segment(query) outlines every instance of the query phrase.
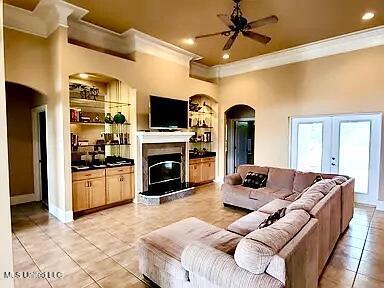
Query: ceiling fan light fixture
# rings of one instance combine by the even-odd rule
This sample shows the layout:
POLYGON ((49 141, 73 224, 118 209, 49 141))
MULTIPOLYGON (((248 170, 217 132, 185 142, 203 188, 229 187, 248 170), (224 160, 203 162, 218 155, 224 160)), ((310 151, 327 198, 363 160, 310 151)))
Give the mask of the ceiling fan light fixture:
POLYGON ((230 53, 228 52, 224 52, 222 56, 223 59, 226 60, 230 58, 230 53))
POLYGON ((375 14, 373 12, 369 11, 365 13, 364 13, 362 17, 362 20, 366 21, 369 20, 373 19, 375 16, 375 14))
POLYGON ((190 45, 194 45, 195 43, 195 39, 193 38, 185 38, 183 41, 184 44, 190 45))

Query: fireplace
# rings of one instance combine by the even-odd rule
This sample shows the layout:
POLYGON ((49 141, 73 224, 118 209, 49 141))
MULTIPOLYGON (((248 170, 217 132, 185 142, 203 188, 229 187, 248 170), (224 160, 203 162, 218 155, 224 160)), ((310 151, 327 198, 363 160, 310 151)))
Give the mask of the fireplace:
POLYGON ((148 190, 149 194, 154 195, 163 195, 163 194, 181 189, 181 184, 183 183, 182 174, 182 153, 173 153, 171 154, 164 154, 148 156, 148 190))
POLYGON ((194 193, 193 187, 188 187, 189 171, 189 161, 188 146, 189 138, 193 135, 193 132, 138 132, 138 156, 137 163, 138 175, 137 179, 138 201, 148 205, 157 205, 162 203, 191 195, 194 193))

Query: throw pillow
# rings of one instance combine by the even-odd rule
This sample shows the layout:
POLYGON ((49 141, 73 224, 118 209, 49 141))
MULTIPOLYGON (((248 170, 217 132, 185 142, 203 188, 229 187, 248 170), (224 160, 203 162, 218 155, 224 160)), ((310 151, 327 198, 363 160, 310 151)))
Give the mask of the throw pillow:
POLYGON ((264 228, 269 226, 271 225, 280 219, 285 216, 286 208, 281 208, 272 214, 267 217, 258 227, 258 229, 264 228))
POLYGON ((242 185, 245 187, 247 187, 255 189, 261 188, 266 186, 267 179, 268 175, 252 172, 248 172, 246 175, 246 176, 242 185))
POLYGON ((335 181, 337 185, 341 185, 342 184, 348 180, 346 177, 342 176, 336 176, 331 179, 335 181))
POLYGON ((314 180, 310 186, 311 186, 320 181, 324 179, 323 178, 321 174, 320 174, 316 176, 314 180))

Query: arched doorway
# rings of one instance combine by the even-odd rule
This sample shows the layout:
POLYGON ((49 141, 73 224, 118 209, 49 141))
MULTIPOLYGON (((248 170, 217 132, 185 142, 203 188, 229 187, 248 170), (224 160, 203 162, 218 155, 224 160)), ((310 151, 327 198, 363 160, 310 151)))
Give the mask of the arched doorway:
POLYGON ((34 89, 19 83, 5 82, 6 94, 7 120, 8 155, 9 161, 9 175, 11 204, 17 204, 35 201, 41 201, 48 209, 48 183, 47 170, 46 109, 47 97, 34 89))
POLYGON ((231 107, 225 112, 226 124, 226 131, 225 135, 226 139, 226 174, 230 174, 235 172, 237 167, 242 164, 254 164, 254 153, 255 131, 255 110, 247 105, 240 104, 231 107))

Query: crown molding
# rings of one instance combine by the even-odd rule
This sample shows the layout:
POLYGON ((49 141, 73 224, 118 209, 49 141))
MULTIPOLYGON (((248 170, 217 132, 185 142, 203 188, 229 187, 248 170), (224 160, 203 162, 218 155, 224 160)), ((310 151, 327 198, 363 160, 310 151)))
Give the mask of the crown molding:
POLYGON ((12 29, 46 38, 60 26, 68 27, 68 37, 83 42, 102 48, 124 54, 128 54, 134 52, 139 52, 152 55, 184 66, 189 67, 190 61, 202 58, 198 55, 134 29, 130 29, 120 34, 88 22, 81 19, 90 11, 60 0, 41 0, 32 12, 8 4, 4 4, 4 26, 12 29))
POLYGON ((81 19, 90 11, 60 0, 41 0, 32 12, 4 3, 4 26, 6 27, 46 38, 60 26, 68 27, 68 37, 83 42, 102 48, 124 54, 139 52, 155 56, 191 68, 191 75, 197 76, 208 79, 222 78, 250 72, 329 56, 377 46, 384 45, 384 25, 307 44, 226 64, 211 67, 198 63, 192 62, 203 58, 198 55, 134 29, 130 29, 122 33, 117 33, 85 21, 81 19))
POLYGON ((339 36, 316 42, 263 55, 242 60, 222 65, 213 66, 208 69, 212 71, 206 72, 212 75, 216 75, 217 78, 222 78, 259 70, 271 68, 288 64, 311 60, 328 56, 345 53, 362 49, 384 45, 384 25, 372 28, 339 36))

